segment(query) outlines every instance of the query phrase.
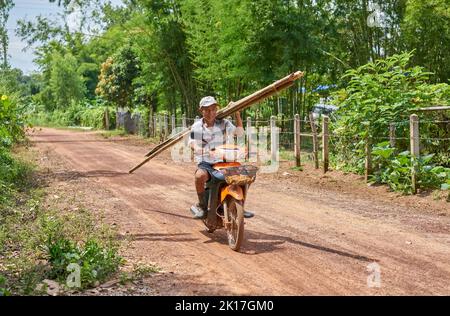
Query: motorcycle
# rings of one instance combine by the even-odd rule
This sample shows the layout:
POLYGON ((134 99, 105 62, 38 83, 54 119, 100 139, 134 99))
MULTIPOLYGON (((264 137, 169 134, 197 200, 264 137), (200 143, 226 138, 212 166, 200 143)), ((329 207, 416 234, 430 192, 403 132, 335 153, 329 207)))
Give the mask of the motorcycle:
MULTIPOLYGON (((245 206, 245 202, 250 185, 255 181, 258 168, 249 164, 243 165, 236 161, 222 162, 214 164, 213 167, 217 172, 213 172, 211 178, 205 185, 205 191, 208 203, 208 209, 206 217, 202 220, 210 234, 219 229, 224 228, 227 233, 229 247, 235 251, 239 251, 243 241, 244 235, 244 220, 245 206)), ((218 150, 238 152, 241 148, 226 146, 218 150)))

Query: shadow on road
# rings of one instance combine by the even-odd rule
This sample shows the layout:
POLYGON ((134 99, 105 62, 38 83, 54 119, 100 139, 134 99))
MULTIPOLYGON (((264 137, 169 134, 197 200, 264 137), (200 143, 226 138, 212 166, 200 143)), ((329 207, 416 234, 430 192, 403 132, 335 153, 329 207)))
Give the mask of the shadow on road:
POLYGON ((166 215, 177 217, 184 218, 189 220, 193 220, 193 218, 189 216, 181 215, 169 212, 160 211, 160 210, 149 209, 145 209, 145 211, 160 213, 166 215))
MULTIPOLYGON (((319 245, 309 243, 289 237, 280 235, 275 235, 262 233, 249 230, 246 230, 243 244, 240 251, 242 254, 253 255, 262 253, 279 251, 281 249, 277 246, 287 243, 318 250, 324 252, 330 253, 349 258, 361 261, 370 262, 378 262, 379 260, 360 255, 347 252, 319 245)), ((204 243, 218 242, 227 246, 227 238, 224 230, 211 234, 205 231, 200 232, 209 238, 211 240, 204 243)))
POLYGON ((192 234, 184 233, 167 234, 161 233, 146 233, 142 234, 133 234, 121 235, 117 235, 117 240, 144 241, 156 241, 179 242, 190 242, 198 240, 198 238, 188 238, 183 236, 189 236, 192 234))
POLYGON ((118 177, 128 175, 128 173, 126 172, 121 172, 109 170, 89 170, 91 171, 86 171, 82 172, 78 171, 70 171, 52 172, 50 176, 54 177, 55 178, 60 181, 67 181, 74 180, 82 178, 89 178, 114 177, 118 177))

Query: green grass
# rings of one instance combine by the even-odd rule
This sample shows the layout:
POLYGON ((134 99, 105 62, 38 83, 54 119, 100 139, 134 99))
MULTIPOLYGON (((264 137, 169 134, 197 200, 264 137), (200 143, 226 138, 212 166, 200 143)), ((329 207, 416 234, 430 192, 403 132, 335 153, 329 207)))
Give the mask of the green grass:
POLYGON ((36 167, 27 161, 3 151, 0 161, 0 166, 2 191, 0 205, 0 295, 28 295, 43 294, 36 286, 45 279, 52 279, 60 282, 64 285, 70 273, 67 269, 69 264, 74 263, 80 265, 81 289, 86 288, 106 280, 117 272, 123 261, 119 254, 120 242, 115 238, 116 232, 106 225, 98 224, 90 211, 82 209, 75 213, 66 213, 43 204, 46 192, 35 173, 36 167))
POLYGON ((295 160, 295 156, 293 151, 284 150, 280 149, 279 154, 280 159, 283 160, 289 160, 287 161, 295 160))
POLYGON ((127 136, 128 135, 125 131, 124 129, 117 129, 115 130, 101 131, 100 135, 105 138, 107 139, 111 137, 123 136, 127 136))

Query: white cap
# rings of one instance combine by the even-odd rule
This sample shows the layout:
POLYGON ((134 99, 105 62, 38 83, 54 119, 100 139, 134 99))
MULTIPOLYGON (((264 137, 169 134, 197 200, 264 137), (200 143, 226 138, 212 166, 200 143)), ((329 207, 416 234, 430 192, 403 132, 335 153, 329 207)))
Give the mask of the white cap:
POLYGON ((200 108, 207 107, 208 107, 215 104, 217 105, 218 104, 214 97, 210 96, 206 96, 201 99, 199 106, 200 108))

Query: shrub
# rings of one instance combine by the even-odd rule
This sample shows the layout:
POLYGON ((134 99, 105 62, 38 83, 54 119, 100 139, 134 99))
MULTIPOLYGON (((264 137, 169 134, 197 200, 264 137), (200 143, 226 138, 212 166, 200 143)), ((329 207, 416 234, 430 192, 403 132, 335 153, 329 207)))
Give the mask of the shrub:
POLYGON ((103 129, 104 127, 104 114, 105 110, 102 106, 102 108, 89 108, 84 110, 81 115, 80 125, 82 126, 91 127, 99 129, 103 129))
POLYGON ((4 204, 10 199, 14 192, 27 184, 30 175, 33 168, 30 164, 14 159, 8 151, 4 148, 0 148, 0 205, 4 204))
POLYGON ((85 109, 84 105, 80 102, 78 102, 72 101, 70 105, 65 111, 65 116, 67 120, 68 123, 72 126, 78 126, 81 124, 81 120, 83 112, 85 109))
MULTIPOLYGON (((76 219, 71 220, 71 224, 68 228, 66 224, 66 219, 48 216, 42 219, 42 230, 46 237, 44 248, 45 254, 51 266, 49 277, 64 283, 71 272, 66 269, 71 264, 77 264, 80 268, 81 288, 85 288, 94 285, 96 281, 103 281, 109 276, 117 271, 123 259, 118 254, 118 247, 111 242, 103 242, 96 236, 91 235, 87 237, 85 241, 74 241, 73 236, 70 235, 74 233, 76 223, 76 219)), ((87 230, 95 230, 92 227, 87 230)))
MULTIPOLYGON (((422 67, 407 67, 412 53, 406 53, 399 55, 395 55, 385 60, 378 60, 362 66, 357 69, 350 70, 342 77, 349 80, 348 86, 334 95, 334 103, 339 107, 336 113, 337 121, 331 127, 336 137, 332 148, 337 168, 362 173, 364 169, 364 147, 367 139, 385 138, 389 130, 389 124, 393 122, 408 121, 412 110, 419 107, 449 104, 450 85, 444 84, 433 85, 427 83, 429 73, 425 72, 422 67)), ((409 123, 397 126, 397 135, 409 135, 409 123)), ((398 140, 397 145, 399 150, 405 150, 409 147, 407 138, 398 140)))
POLYGON ((92 100, 94 101, 72 102, 69 107, 63 110, 61 109, 54 110, 53 112, 47 112, 42 109, 37 109, 32 115, 32 121, 33 125, 54 126, 64 127, 65 126, 77 126, 90 127, 98 129, 101 129, 105 128, 105 111, 108 111, 109 119, 109 127, 106 129, 110 129, 115 127, 116 114, 114 109, 106 105, 100 101, 92 100))
POLYGON ((10 293, 6 287, 6 278, 1 275, 0 276, 0 296, 9 296, 10 294, 10 293))
POLYGON ((79 245, 65 238, 59 238, 55 240, 48 239, 46 247, 48 258, 51 265, 50 277, 60 281, 64 283, 71 272, 67 270, 68 266, 73 263, 77 264, 80 268, 81 286, 83 288, 94 285, 96 281, 103 281, 111 274, 117 271, 122 260, 118 253, 116 248, 112 246, 101 246, 98 241, 89 238, 83 245, 79 245))
POLYGON ((1 95, 0 98, 0 147, 10 147, 14 142, 23 138, 24 134, 23 128, 25 123, 24 122, 24 113, 19 109, 15 100, 5 95, 1 95))
POLYGON ((33 166, 30 164, 17 159, 12 158, 8 152, 4 151, 0 151, 0 161, 1 167, 0 175, 5 182, 13 183, 18 187, 25 185, 28 180, 33 169, 33 166))
POLYGON ((447 191, 450 187, 450 168, 446 168, 442 166, 437 166, 431 163, 434 155, 432 154, 418 157, 413 159, 409 151, 406 151, 396 154, 396 149, 389 146, 389 142, 384 142, 376 145, 372 151, 373 157, 373 162, 377 169, 372 177, 372 182, 383 183, 388 184, 391 189, 395 191, 400 191, 408 194, 412 194, 412 185, 411 174, 415 166, 417 173, 417 183, 419 187, 426 188, 439 188, 447 191))

